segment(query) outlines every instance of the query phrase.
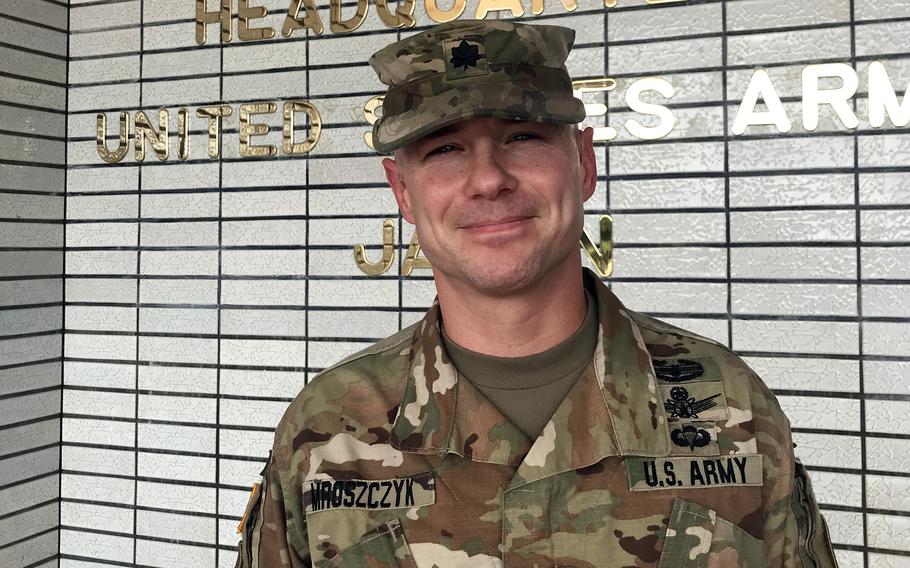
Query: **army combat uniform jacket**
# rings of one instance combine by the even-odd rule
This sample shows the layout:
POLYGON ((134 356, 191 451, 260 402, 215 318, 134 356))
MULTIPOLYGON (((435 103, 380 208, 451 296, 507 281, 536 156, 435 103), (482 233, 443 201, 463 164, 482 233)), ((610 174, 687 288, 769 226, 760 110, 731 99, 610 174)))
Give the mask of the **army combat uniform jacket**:
POLYGON ((801 464, 794 461, 789 424, 771 392, 739 358, 720 344, 626 309, 596 277, 586 273, 586 284, 597 298, 601 330, 593 359, 536 440, 530 440, 466 380, 460 378, 441 345, 438 305, 431 308, 422 321, 328 369, 308 385, 292 403, 277 428, 274 448, 243 520, 238 566, 244 568, 310 567, 408 568, 817 567, 836 566, 827 531, 801 464))

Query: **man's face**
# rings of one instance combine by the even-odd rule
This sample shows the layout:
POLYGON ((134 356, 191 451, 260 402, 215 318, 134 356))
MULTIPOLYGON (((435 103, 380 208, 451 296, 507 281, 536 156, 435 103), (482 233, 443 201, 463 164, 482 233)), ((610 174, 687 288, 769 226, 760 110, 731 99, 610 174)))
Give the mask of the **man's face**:
POLYGON ((534 286, 552 269, 580 264, 578 243, 583 226, 583 203, 594 193, 596 174, 591 128, 581 132, 571 126, 482 118, 463 121, 435 132, 395 152, 396 160, 386 159, 382 162, 404 219, 416 225, 421 248, 433 266, 436 279, 446 278, 491 295, 505 294, 534 286))

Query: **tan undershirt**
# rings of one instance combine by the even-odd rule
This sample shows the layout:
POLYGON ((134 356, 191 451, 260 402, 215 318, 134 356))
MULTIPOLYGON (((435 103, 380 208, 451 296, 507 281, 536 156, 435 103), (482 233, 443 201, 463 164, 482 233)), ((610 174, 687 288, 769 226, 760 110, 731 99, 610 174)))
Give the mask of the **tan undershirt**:
POLYGON ((532 440, 536 439, 556 409, 590 362, 596 345, 598 333, 597 307, 591 294, 586 291, 587 305, 587 315, 579 329, 563 342, 544 352, 524 357, 506 358, 486 355, 465 349, 449 339, 442 325, 442 339, 445 347, 460 375, 469 381, 479 390, 511 421, 527 436, 532 440))

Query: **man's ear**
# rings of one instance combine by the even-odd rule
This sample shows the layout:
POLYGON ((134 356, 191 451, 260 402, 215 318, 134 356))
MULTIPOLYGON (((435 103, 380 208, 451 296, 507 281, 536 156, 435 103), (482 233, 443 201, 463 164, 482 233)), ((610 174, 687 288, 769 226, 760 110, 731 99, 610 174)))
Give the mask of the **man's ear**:
POLYGON ((387 181, 392 190, 394 196, 403 218, 411 224, 415 224, 412 212, 409 195, 408 196, 406 185, 399 171, 399 165, 397 161, 390 158, 383 158, 382 163, 387 181))
POLYGON ((587 201, 595 192, 597 179, 597 173, 595 153, 593 143, 593 138, 594 130, 590 126, 577 133, 577 144, 582 175, 582 193, 583 201, 587 201))

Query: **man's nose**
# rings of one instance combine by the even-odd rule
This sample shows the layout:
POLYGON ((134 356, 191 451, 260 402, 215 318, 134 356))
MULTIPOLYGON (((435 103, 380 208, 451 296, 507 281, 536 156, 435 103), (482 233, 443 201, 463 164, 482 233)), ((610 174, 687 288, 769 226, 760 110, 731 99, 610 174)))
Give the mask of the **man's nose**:
POLYGON ((502 150, 492 145, 483 145, 477 148, 470 163, 470 171, 466 173, 468 177, 468 183, 466 188, 471 197, 477 196, 492 200, 498 198, 503 192, 515 190, 516 182, 512 168, 502 150))

